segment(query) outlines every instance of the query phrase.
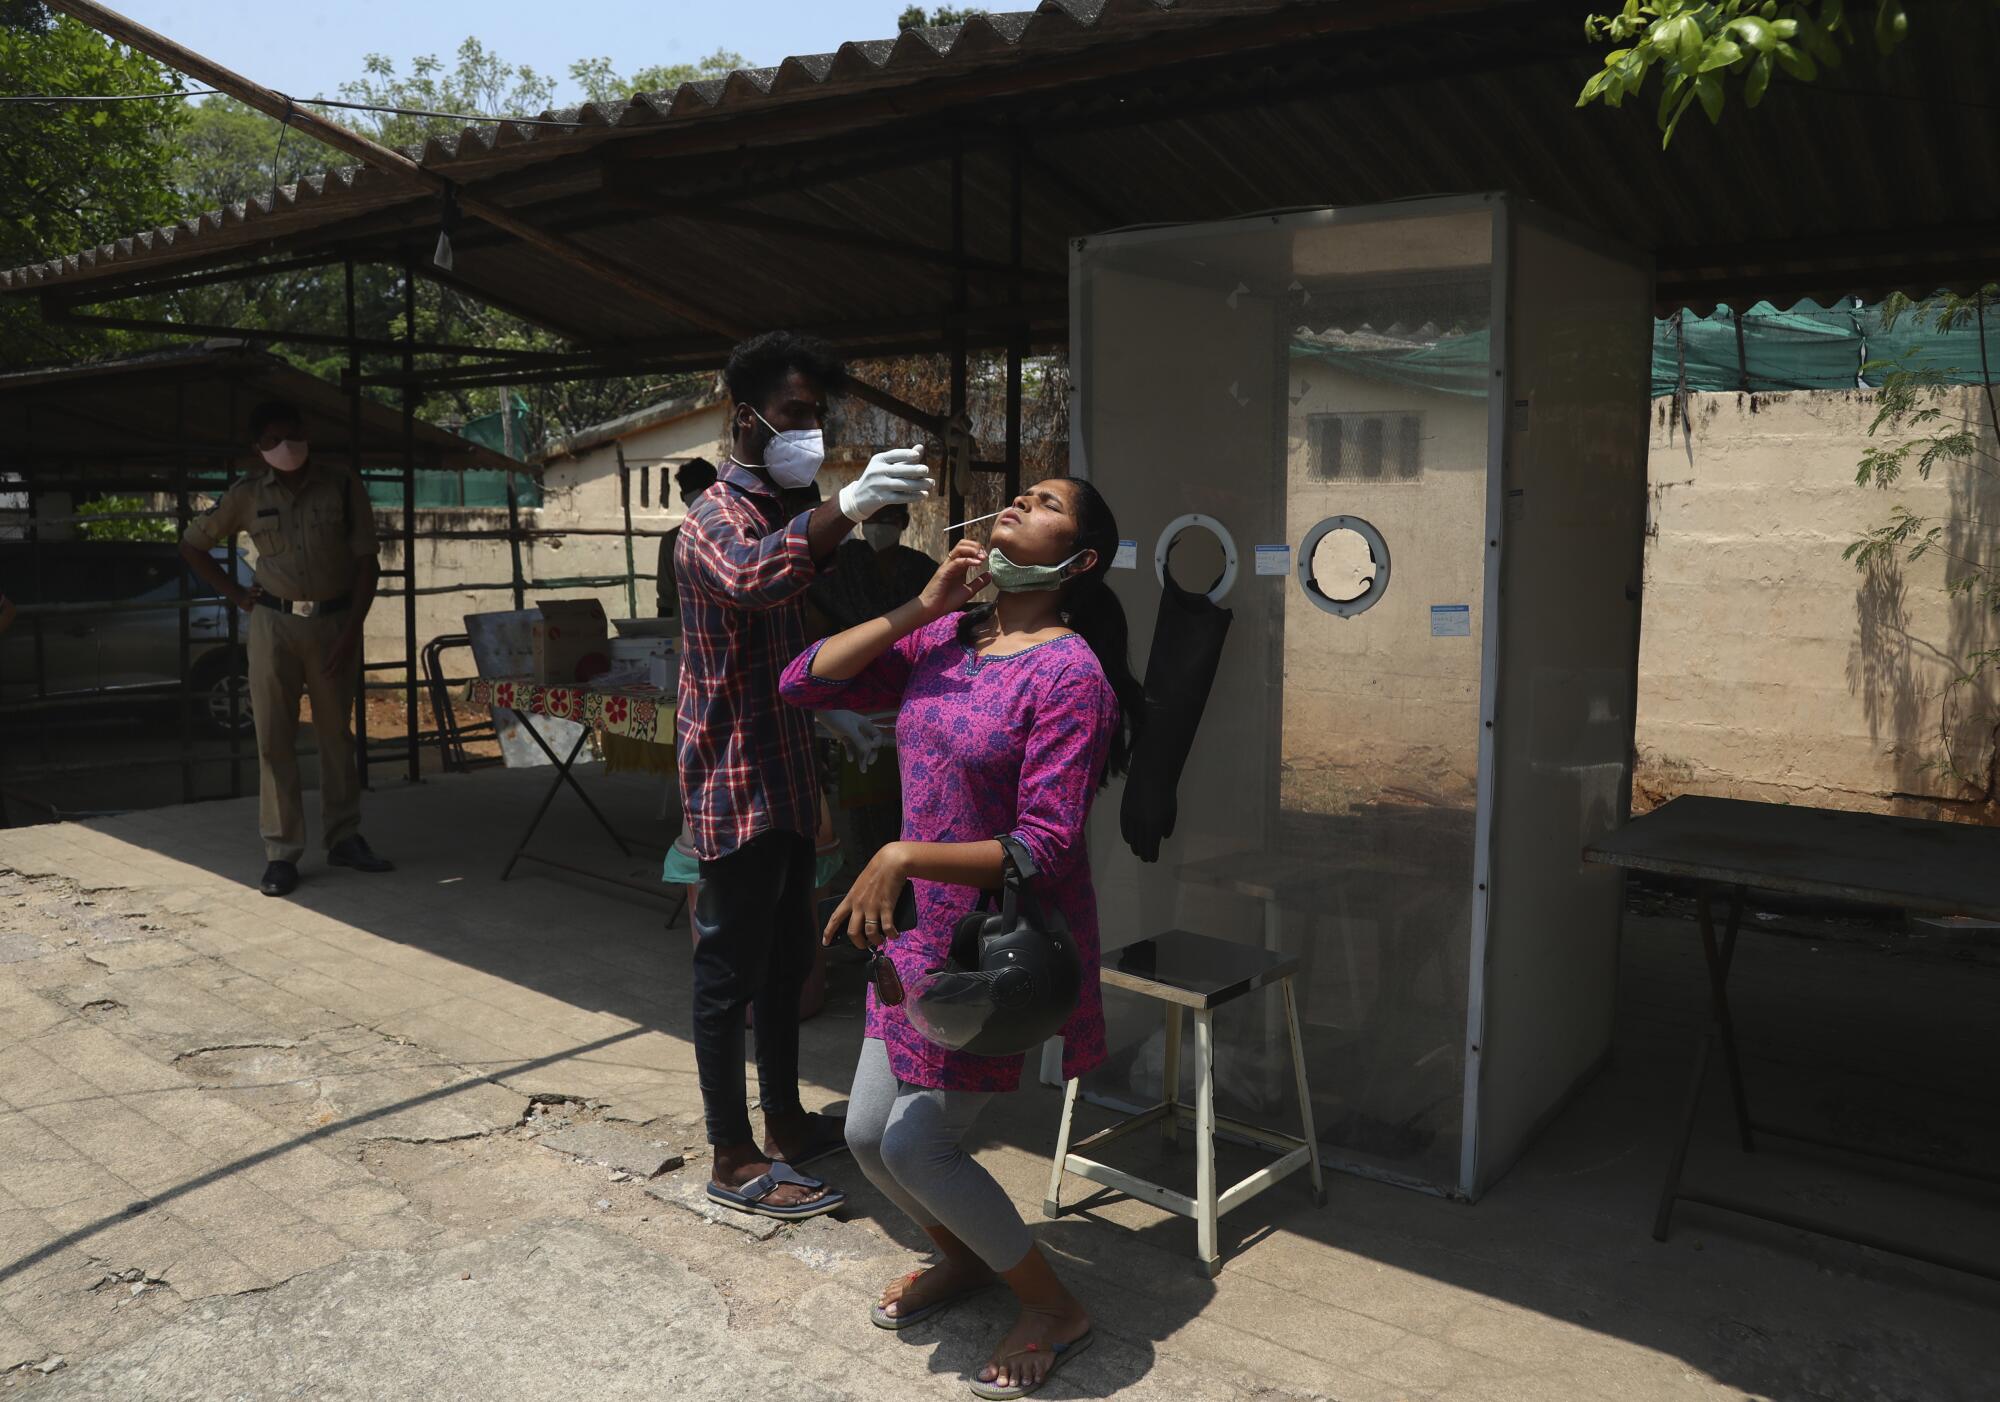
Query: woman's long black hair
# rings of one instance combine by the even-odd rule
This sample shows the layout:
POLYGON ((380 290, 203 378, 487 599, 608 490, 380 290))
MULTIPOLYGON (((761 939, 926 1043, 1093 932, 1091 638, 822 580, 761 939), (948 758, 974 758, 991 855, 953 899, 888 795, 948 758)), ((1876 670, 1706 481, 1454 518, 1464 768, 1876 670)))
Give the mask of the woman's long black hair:
MULTIPOLYGON (((1119 714, 1100 784, 1126 772, 1131 750, 1146 711, 1143 685, 1131 674, 1128 658, 1128 624, 1121 604, 1106 580, 1119 545, 1117 522, 1106 500, 1090 482, 1079 478, 1067 478, 1077 525, 1073 548, 1094 550, 1097 560, 1088 572, 1070 577, 1061 590, 1061 604, 1068 626, 1089 644, 1118 700, 1119 714)), ((966 646, 976 646, 992 615, 993 605, 984 603, 960 614, 957 639, 966 646)))

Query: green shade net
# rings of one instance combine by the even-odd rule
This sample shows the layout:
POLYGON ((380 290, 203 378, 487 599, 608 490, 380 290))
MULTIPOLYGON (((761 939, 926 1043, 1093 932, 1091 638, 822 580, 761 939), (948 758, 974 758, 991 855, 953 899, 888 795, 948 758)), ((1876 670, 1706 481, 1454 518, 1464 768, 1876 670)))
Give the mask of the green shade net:
POLYGON ((1855 389, 1859 385, 1864 337, 1856 313, 1845 308, 1821 308, 1807 301, 1783 312, 1767 302, 1758 302, 1742 313, 1740 346, 1736 313, 1725 305, 1706 318, 1687 313, 1655 322, 1652 376, 1654 396, 1675 394, 1684 357, 1687 390, 1703 392, 1855 389))
MULTIPOLYGON (((1670 396, 1683 386, 1693 392, 1840 390, 1879 386, 1894 367, 1908 366, 1937 372, 1948 383, 1978 384, 2000 374, 2000 312, 1987 315, 1985 332, 1986 358, 1982 368, 1979 327, 1972 322, 1941 331, 1930 319, 1908 311, 1885 329, 1880 307, 1822 306, 1804 301, 1785 311, 1760 301, 1742 313, 1740 324, 1734 310, 1724 305, 1707 317, 1686 313, 1654 322, 1652 395, 1670 396)), ((1372 334, 1364 330, 1354 335, 1295 333, 1292 344, 1295 375, 1311 376, 1298 362, 1316 360, 1361 377, 1445 394, 1483 396, 1490 366, 1487 331, 1425 339, 1372 334)))
MULTIPOLYGON (((478 469, 455 471, 420 469, 415 473, 416 509, 507 508, 507 478, 515 476, 517 500, 521 507, 539 507, 544 501, 540 482, 525 473, 511 474, 500 470, 478 469)), ((497 453, 507 452, 509 429, 500 411, 468 419, 457 431, 459 436, 497 453)), ((523 397, 510 395, 508 410, 512 415, 511 442, 516 454, 527 441, 528 404, 523 397)), ((402 490, 399 482, 368 482, 369 501, 376 506, 399 510, 402 504, 402 490)))
POLYGON ((1945 331, 1938 328, 1930 317, 1908 309, 1886 328, 1879 307, 1859 312, 1867 338, 1867 363, 1862 374, 1869 385, 1880 385, 1888 374, 1899 368, 1936 372, 1949 383, 1985 383, 2000 374, 2000 309, 1987 308, 1983 362, 1979 322, 1974 317, 1945 331))
POLYGON ((1346 345, 1327 337, 1295 337, 1293 343, 1294 374, 1309 379, 1299 360, 1320 360, 1363 378, 1448 394, 1485 397, 1490 372, 1489 331, 1484 329, 1423 344, 1387 347, 1346 345))

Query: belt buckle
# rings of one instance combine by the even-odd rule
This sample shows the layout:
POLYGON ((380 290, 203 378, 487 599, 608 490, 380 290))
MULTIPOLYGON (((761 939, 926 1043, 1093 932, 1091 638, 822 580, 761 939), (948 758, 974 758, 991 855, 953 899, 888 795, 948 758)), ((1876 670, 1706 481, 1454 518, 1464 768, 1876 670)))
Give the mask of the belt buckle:
POLYGON ((292 610, 297 615, 310 618, 319 614, 322 605, 314 601, 298 601, 293 603, 292 610))

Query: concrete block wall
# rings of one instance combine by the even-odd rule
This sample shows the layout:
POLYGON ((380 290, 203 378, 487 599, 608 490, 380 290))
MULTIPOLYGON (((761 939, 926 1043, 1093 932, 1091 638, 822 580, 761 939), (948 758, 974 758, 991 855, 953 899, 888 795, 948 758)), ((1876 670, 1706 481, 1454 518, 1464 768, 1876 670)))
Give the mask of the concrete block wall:
MULTIPOLYGON (((1993 684, 1948 698, 1946 689, 1964 657, 2000 644, 2000 620, 1947 593, 1946 580, 1964 569, 1945 554, 1863 574, 1841 553, 1900 504, 1919 514, 1986 523, 1962 529, 1951 553, 1991 563, 1999 552, 2000 480, 1955 466, 1882 492, 1855 485, 1856 465, 1871 441, 1876 395, 1860 391, 1696 395, 1688 403, 1691 437, 1665 398, 1654 404, 1649 476, 1651 493, 1638 712, 1639 803, 1688 792, 2000 822, 1992 788, 1996 698, 1993 684), (1948 747, 1970 784, 1936 768, 1948 747)), ((1978 390, 1967 388, 1946 401, 1946 413, 1978 420, 1978 390)))

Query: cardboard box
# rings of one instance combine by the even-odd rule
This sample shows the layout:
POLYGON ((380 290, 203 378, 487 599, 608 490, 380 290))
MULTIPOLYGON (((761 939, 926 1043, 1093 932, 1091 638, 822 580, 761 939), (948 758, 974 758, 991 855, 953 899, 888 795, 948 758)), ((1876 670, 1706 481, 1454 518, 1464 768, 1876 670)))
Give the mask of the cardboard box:
POLYGON ((662 691, 672 690, 677 684, 678 672, 675 642, 672 638, 661 636, 612 638, 609 645, 614 676, 628 679, 632 685, 647 685, 662 691))
POLYGON ((586 681, 610 668, 607 619, 600 602, 594 598, 537 600, 540 617, 531 627, 535 681, 547 684, 566 684, 586 681))

